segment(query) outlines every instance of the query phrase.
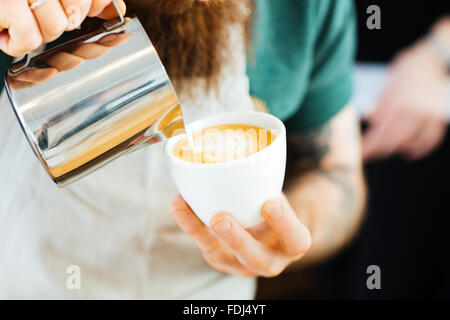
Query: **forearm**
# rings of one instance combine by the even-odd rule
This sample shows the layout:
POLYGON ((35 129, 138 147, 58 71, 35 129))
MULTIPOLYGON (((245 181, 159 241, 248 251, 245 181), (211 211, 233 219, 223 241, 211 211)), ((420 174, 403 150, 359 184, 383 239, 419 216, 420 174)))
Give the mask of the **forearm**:
POLYGON ((294 164, 291 163, 288 174, 290 178, 285 189, 285 194, 300 219, 310 230, 312 237, 312 245, 305 257, 299 261, 299 265, 314 263, 323 259, 335 253, 345 245, 354 235, 358 229, 363 216, 365 200, 365 187, 363 177, 360 150, 360 136, 358 122, 351 108, 344 108, 330 123, 314 132, 295 138, 291 145, 295 150, 290 153, 294 155, 294 164))
POLYGON ((286 192, 286 196, 300 219, 310 230, 312 237, 312 244, 307 254, 299 263, 299 265, 311 264, 322 260, 334 254, 352 239, 358 229, 363 216, 365 199, 365 188, 362 176, 358 169, 346 167, 327 170, 316 170, 304 174, 297 179, 286 192))

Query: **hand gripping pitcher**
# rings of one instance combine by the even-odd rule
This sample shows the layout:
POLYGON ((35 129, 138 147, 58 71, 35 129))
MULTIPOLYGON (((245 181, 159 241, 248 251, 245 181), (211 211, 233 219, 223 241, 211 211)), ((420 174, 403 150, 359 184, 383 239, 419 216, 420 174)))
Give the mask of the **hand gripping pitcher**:
POLYGON ((150 144, 156 143, 184 132, 184 125, 181 108, 176 93, 155 49, 137 17, 124 18, 113 1, 120 17, 110 21, 91 21, 84 23, 81 29, 66 33, 55 42, 30 53, 12 65, 5 80, 5 86, 9 99, 31 147, 54 182, 62 187, 88 174, 120 156, 150 144))

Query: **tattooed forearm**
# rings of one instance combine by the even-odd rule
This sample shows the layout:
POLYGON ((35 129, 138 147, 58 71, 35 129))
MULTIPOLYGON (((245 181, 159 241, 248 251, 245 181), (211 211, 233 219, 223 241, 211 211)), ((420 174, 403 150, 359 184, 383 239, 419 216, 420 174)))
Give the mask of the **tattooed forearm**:
POLYGON ((286 193, 289 200, 298 213, 300 218, 311 230, 313 238, 313 243, 310 256, 315 260, 320 259, 335 251, 351 238, 361 219, 364 200, 364 190, 359 149, 359 131, 357 122, 353 115, 352 111, 346 108, 326 125, 305 134, 297 134, 288 136, 288 160, 286 186, 286 193))
POLYGON ((310 170, 319 168, 322 160, 330 151, 330 138, 332 134, 331 124, 327 124, 319 128, 309 132, 301 134, 288 134, 287 138, 288 146, 288 160, 287 167, 290 172, 300 174, 310 170))
MULTIPOLYGON (((319 169, 317 173, 328 179, 330 181, 334 183, 337 187, 341 188, 344 195, 343 203, 344 202, 349 205, 353 204, 357 199, 357 193, 356 187, 352 180, 352 177, 355 173, 356 168, 349 166, 342 166, 329 170, 323 170, 319 169)), ((353 208, 346 205, 344 206, 347 212, 353 208)))

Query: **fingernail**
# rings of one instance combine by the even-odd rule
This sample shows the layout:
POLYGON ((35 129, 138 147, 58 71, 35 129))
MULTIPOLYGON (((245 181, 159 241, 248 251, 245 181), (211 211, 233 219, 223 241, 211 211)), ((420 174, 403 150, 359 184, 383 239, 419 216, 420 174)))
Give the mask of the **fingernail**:
POLYGON ((220 234, 229 231, 231 228, 231 224, 229 221, 225 220, 223 220, 213 225, 212 227, 215 232, 220 234))
POLYGON ((186 213, 188 212, 183 211, 179 211, 174 213, 173 214, 174 218, 179 222, 184 222, 182 221, 186 220, 188 214, 186 213))
POLYGON ((274 219, 279 217, 281 216, 283 212, 283 208, 279 202, 280 201, 275 200, 271 200, 267 205, 265 209, 266 213, 266 215, 270 218, 274 219))

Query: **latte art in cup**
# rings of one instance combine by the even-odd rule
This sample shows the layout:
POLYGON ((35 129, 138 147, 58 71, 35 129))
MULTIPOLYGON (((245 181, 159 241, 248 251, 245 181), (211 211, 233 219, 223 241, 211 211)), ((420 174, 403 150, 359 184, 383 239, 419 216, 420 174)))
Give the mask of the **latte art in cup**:
POLYGON ((260 151, 272 143, 275 137, 270 130, 255 126, 239 124, 226 124, 209 127, 192 133, 192 141, 190 144, 188 137, 180 141, 174 146, 173 152, 175 157, 185 161, 199 163, 217 163, 228 162, 239 159, 245 158, 260 151))
POLYGON ((186 130, 192 134, 182 135, 172 138, 166 143, 165 150, 169 160, 168 165, 173 179, 182 197, 197 216, 206 226, 210 225, 211 218, 219 212, 229 212, 245 228, 256 225, 265 220, 260 210, 267 200, 281 196, 286 164, 286 128, 281 120, 269 114, 255 111, 236 111, 227 113, 217 114, 194 121, 186 126, 186 130))

